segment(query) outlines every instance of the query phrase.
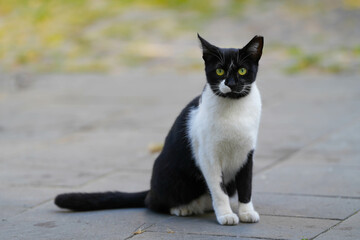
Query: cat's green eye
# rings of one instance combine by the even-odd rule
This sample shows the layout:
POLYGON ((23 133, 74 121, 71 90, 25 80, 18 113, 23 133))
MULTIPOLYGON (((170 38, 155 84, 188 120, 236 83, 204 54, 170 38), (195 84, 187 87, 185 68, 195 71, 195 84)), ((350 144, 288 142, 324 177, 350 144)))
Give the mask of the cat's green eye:
POLYGON ((216 68, 216 73, 219 77, 220 76, 224 75, 225 72, 224 69, 218 68, 217 70, 216 68))
POLYGON ((245 75, 247 72, 246 68, 240 68, 238 71, 239 74, 241 75, 245 75))

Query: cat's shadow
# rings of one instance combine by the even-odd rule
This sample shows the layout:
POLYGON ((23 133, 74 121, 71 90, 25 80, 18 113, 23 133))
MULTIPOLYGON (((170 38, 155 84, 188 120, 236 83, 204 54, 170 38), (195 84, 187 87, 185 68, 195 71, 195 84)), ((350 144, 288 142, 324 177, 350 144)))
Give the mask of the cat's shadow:
POLYGON ((92 214, 90 215, 96 214, 103 213, 103 215, 108 215, 105 213, 118 214, 126 213, 126 215, 132 214, 138 215, 140 212, 143 218, 144 217, 151 219, 153 218, 160 226, 163 222, 166 226, 166 224, 169 220, 173 223, 180 222, 178 223, 185 222, 194 222, 194 221, 203 223, 212 224, 217 224, 216 219, 214 212, 209 212, 202 214, 198 215, 184 216, 176 216, 164 213, 155 212, 146 208, 133 208, 131 209, 114 209, 83 211, 73 211, 65 209, 59 209, 53 210, 53 213, 65 215, 85 215, 92 214))

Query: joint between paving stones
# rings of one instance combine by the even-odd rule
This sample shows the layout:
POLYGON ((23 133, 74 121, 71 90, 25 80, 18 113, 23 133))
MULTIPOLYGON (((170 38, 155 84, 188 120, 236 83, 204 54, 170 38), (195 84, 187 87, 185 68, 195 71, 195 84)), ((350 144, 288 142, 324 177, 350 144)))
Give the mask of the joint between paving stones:
POLYGON ((258 171, 253 174, 255 175, 267 171, 275 167, 288 160, 293 156, 299 153, 304 149, 310 146, 325 140, 329 138, 332 135, 342 131, 345 129, 349 128, 358 123, 360 119, 359 118, 355 118, 348 122, 349 123, 342 126, 320 136, 311 141, 307 144, 305 144, 296 150, 295 150, 284 156, 279 158, 274 163, 269 165, 262 168, 258 171))
POLYGON ((320 233, 313 237, 308 240, 313 240, 329 231, 337 226, 351 217, 355 215, 360 212, 360 209, 355 212, 351 214, 347 217, 335 224, 329 228, 320 233))

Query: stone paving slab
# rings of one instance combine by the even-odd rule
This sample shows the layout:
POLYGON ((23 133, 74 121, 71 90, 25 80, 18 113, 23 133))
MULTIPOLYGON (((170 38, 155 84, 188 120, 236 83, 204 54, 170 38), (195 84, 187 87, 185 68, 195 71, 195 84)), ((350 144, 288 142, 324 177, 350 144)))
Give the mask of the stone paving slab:
POLYGON ((57 188, 53 188, 24 186, 14 186, 8 187, 0 186, 0 222, 1 226, 1 221, 5 221, 9 218, 20 214, 30 209, 40 205, 48 201, 52 201, 52 200, 57 193, 66 191, 66 189, 57 188))
POLYGON ((3 163, 3 167, 0 171, 0 185, 8 184, 17 185, 25 184, 29 185, 52 186, 67 186, 69 187, 83 184, 93 178, 118 169, 138 169, 151 170, 156 155, 150 154, 148 148, 149 143, 160 141, 163 136, 153 131, 141 131, 143 132, 129 130, 119 131, 114 131, 110 129, 106 131, 98 130, 85 133, 74 134, 46 144, 39 147, 28 150, 26 154, 22 152, 12 154, 11 161, 7 161, 3 163), (25 166, 28 168, 19 169, 20 166, 25 166), (27 176, 26 180, 19 176, 27 176), (34 170, 28 173, 29 168, 34 170))
POLYGON ((0 101, 0 123, 1 129, 0 142, 8 152, 2 153, 5 157, 18 146, 28 149, 23 146, 39 141, 46 141, 60 138, 78 131, 90 130, 104 123, 124 129, 134 128, 149 129, 168 129, 183 106, 195 96, 201 92, 204 82, 204 76, 197 81, 197 75, 187 76, 183 79, 179 76, 172 77, 172 84, 167 85, 167 91, 175 92, 168 101, 163 101, 162 95, 157 88, 167 81, 168 75, 164 74, 157 74, 151 82, 147 81, 138 71, 131 71, 128 75, 124 74, 120 76, 86 75, 47 75, 37 77, 27 89, 8 93, 0 101), (139 89, 138 85, 146 85, 139 89), (190 84, 192 88, 186 89, 190 84))
POLYGON ((276 166, 269 170, 258 174, 255 178, 255 187, 256 191, 265 192, 273 192, 299 194, 350 197, 360 199, 360 192, 358 186, 360 185, 359 172, 360 169, 358 165, 357 156, 358 147, 360 143, 358 137, 347 133, 356 132, 359 128, 359 124, 356 123, 345 127, 341 130, 327 136, 327 137, 295 154, 280 166, 276 166), (338 145, 333 148, 329 146, 338 145), (329 147, 324 148, 325 145, 329 147), (346 157, 348 155, 352 157, 346 157))
POLYGON ((359 198, 360 192, 359 187, 360 183, 359 174, 360 167, 355 168, 347 166, 318 166, 320 165, 307 166, 285 162, 279 167, 275 167, 270 171, 266 171, 255 177, 254 184, 255 191, 266 192, 288 193, 293 194, 301 194, 319 196, 317 195, 328 196, 337 196, 359 198))
MULTIPOLYGON (((283 69, 292 61, 285 52, 292 49, 284 47, 277 54, 276 44, 297 47, 310 56, 317 56, 316 50, 325 49, 339 51, 333 62, 356 66, 341 55, 343 51, 356 49, 358 37, 347 37, 352 34, 359 35, 355 20, 360 19, 356 9, 350 10, 339 7, 337 2, 319 4, 327 14, 318 18, 318 11, 309 11, 314 5, 292 3, 293 7, 300 6, 289 13, 281 4, 272 1, 259 8, 244 12, 235 20, 225 16, 219 16, 208 22, 202 31, 207 38, 217 44, 229 46, 247 42, 249 33, 264 34, 266 43, 257 81, 263 100, 263 112, 258 144, 255 156, 254 204, 262 216, 259 224, 240 224, 236 226, 221 226, 217 224, 213 212, 202 216, 184 218, 152 213, 145 209, 130 209, 74 213, 58 209, 53 203, 54 196, 59 193, 71 191, 104 191, 109 190, 140 191, 148 188, 152 164, 157 154, 148 154, 147 144, 162 142, 175 118, 185 104, 202 91, 205 79, 202 71, 176 71, 162 59, 155 64, 130 70, 119 68, 118 75, 88 74, 45 74, 38 76, 19 78, 0 76, 0 239, 168 239, 304 239, 359 239, 359 154, 360 109, 359 78, 353 71, 337 74, 330 74, 315 68, 313 73, 308 72, 297 75, 285 75, 283 69), (236 37, 220 38, 229 34, 236 37), (141 234, 133 235, 140 228, 141 234), (290 20, 285 26, 283 19, 290 20)), ((177 40, 176 53, 194 49, 194 33, 177 40)), ((201 50, 197 47, 197 53, 192 53, 194 63, 201 64, 201 50)))
POLYGON ((145 228, 150 226, 159 221, 162 221, 170 217, 167 215, 155 214, 150 211, 143 209, 129 209, 102 211, 84 212, 77 212, 77 213, 60 210, 55 207, 51 201, 39 207, 27 211, 22 214, 1 222, 0 227, 0 239, 37 239, 41 240, 56 239, 115 239, 124 239, 130 236, 140 227, 145 228))
POLYGON ((337 166, 337 165, 359 167, 360 163, 359 159, 360 153, 360 148, 358 147, 360 143, 360 134, 353 134, 356 133, 360 133, 360 118, 354 120, 352 124, 346 125, 338 131, 331 134, 325 140, 317 142, 317 143, 307 147, 301 151, 301 154, 292 156, 293 161, 303 164, 322 164, 337 166))
MULTIPOLYGON (((254 192, 253 199, 255 206, 261 215, 289 216, 300 217, 331 219, 339 220, 344 219, 360 208, 360 199, 356 199, 335 197, 323 197, 300 195, 291 195, 275 193, 270 193, 254 192)), ((129 191, 140 191, 149 189, 149 183, 151 175, 151 171, 120 170, 109 175, 96 180, 80 188, 70 189, 70 191, 110 191, 114 190, 129 191)))
POLYGON ((254 203, 261 215, 261 223, 252 225, 243 224, 233 227, 218 226, 213 214, 198 217, 178 218, 155 214, 143 209, 104 211, 89 213, 68 213, 58 210, 51 200, 58 193, 72 191, 143 190, 148 188, 152 165, 157 154, 149 154, 147 144, 154 142, 162 142, 175 117, 187 101, 200 92, 203 84, 198 75, 186 76, 169 80, 159 74, 155 83, 146 83, 146 79, 141 78, 141 73, 135 73, 134 78, 126 74, 119 77, 89 76, 43 76, 26 90, 10 94, 0 100, 1 126, 0 144, 1 148, 0 188, 9 194, 0 196, 0 206, 7 209, 1 213, 2 220, 0 237, 9 236, 19 239, 123 239, 130 236, 141 225, 149 227, 144 234, 137 235, 132 238, 167 238, 167 227, 174 230, 175 240, 195 236, 201 239, 240 237, 244 238, 287 239, 299 239, 318 235, 359 209, 358 178, 358 135, 352 134, 360 130, 356 121, 360 116, 357 81, 350 77, 343 77, 341 83, 335 78, 284 78, 276 79, 274 75, 269 74, 269 81, 258 82, 263 94, 264 110, 255 162, 254 203), (159 85, 168 86, 162 95, 153 94, 159 92, 159 85), (328 83, 327 92, 322 92, 321 86, 328 83), (306 83, 311 80, 311 86, 308 90, 306 83), (137 89, 141 82, 146 88, 137 89), (306 98, 301 94, 307 90, 306 98), (47 113, 55 114, 48 118, 47 113), (335 198, 340 195, 347 198, 335 198), (39 121, 24 121, 35 119, 39 121), (139 82, 131 81, 136 78, 139 82))
MULTIPOLYGON (((73 182, 71 185, 67 185, 62 181, 55 189, 49 182, 41 181, 41 173, 37 177, 36 172, 32 171, 30 172, 41 182, 35 183, 29 181, 24 181, 20 182, 13 179, 11 183, 10 179, 17 177, 22 180, 26 177, 27 180, 29 180, 29 175, 25 174, 22 178, 18 175, 14 175, 12 171, 3 177, 7 180, 0 183, 0 192, 6 192, 6 194, 1 194, 0 197, 0 219, 5 219, 14 216, 39 205, 47 201, 53 201, 54 196, 60 193, 79 191, 85 192, 86 191, 114 191, 118 190, 127 191, 140 191, 149 189, 149 186, 151 174, 151 170, 143 170, 139 169, 135 170, 123 168, 122 170, 112 171, 99 177, 91 176, 95 179, 84 184, 81 184, 76 188, 73 182)), ((48 180, 53 172, 46 171, 47 177, 48 180)), ((67 176, 62 172, 60 173, 62 177, 67 176)), ((69 179, 75 179, 70 174, 69 179)))
MULTIPOLYGON (((141 129, 141 133, 149 129, 154 129, 164 137, 157 137, 155 141, 163 141, 165 136, 175 117, 187 101, 199 93, 203 84, 203 76, 196 75, 182 79, 178 76, 171 82, 169 91, 174 91, 172 87, 184 88, 183 83, 198 86, 191 91, 185 90, 183 96, 174 93, 174 98, 169 102, 165 102, 151 92, 156 91, 155 86, 163 84, 164 78, 163 74, 156 75, 153 83, 144 89, 136 89, 138 82, 130 81, 128 76, 125 74, 117 77, 89 76, 80 77, 68 76, 52 76, 40 77, 33 87, 15 96, 8 96, 3 105, 7 106, 13 100, 22 102, 15 113, 3 112, 5 116, 12 117, 3 121, 4 149, 8 149, 4 154, 13 151, 8 140, 14 133, 18 132, 18 136, 15 141, 17 145, 21 136, 18 130, 23 128, 31 132, 23 137, 26 142, 35 138, 46 139, 45 133, 49 138, 54 137, 65 139, 75 131, 88 131, 99 126, 116 127, 119 131, 119 135, 124 133, 126 128, 136 128, 141 129), (34 118, 42 120, 35 124, 21 125, 23 119, 34 118), (29 111, 22 104, 31 103, 32 107, 29 115, 22 115, 29 111), (87 85, 86 91, 79 91, 83 85, 87 85), (47 116, 52 116, 54 112, 55 117, 48 118, 47 116), (147 119, 145 126, 143 119, 147 119), (122 84, 128 87, 123 89, 122 84), (12 125, 19 121, 18 125, 12 125), (42 100, 49 97, 47 101, 42 100)), ((285 90, 294 87, 300 92, 305 91, 304 82, 312 79, 300 80, 296 78, 276 80, 270 74, 270 79, 260 76, 259 85, 264 87, 264 110, 259 139, 257 156, 262 159, 256 166, 263 168, 272 164, 274 160, 283 158, 302 147, 306 142, 320 136, 325 132, 352 117, 357 112, 352 110, 351 114, 336 114, 332 121, 328 121, 329 126, 324 128, 324 124, 319 125, 320 120, 303 122, 299 113, 305 116, 312 116, 316 114, 325 118, 333 117, 332 115, 334 106, 324 113, 324 106, 307 109, 299 109, 291 103, 294 97, 285 90), (270 94, 265 90, 271 87, 270 83, 279 87, 270 94), (303 128, 309 128, 309 134, 300 134, 303 128), (297 122, 297 128, 292 127, 297 122), (277 99, 281 96, 281 102, 277 99), (274 140, 279 144, 273 144, 274 140)), ((336 78, 330 78, 325 81, 332 88, 326 90, 332 94, 336 101, 344 95, 344 81, 354 85, 353 80, 345 78, 343 82, 339 83, 336 78)), ((312 80, 312 86, 316 85, 307 94, 306 102, 325 102, 326 95, 319 95, 316 91, 325 80, 312 80)), ((354 94, 352 88, 347 93, 345 100, 352 104, 354 94)), ((343 108, 336 107, 336 109, 352 109, 358 105, 347 105, 342 101, 343 108)), ((27 152, 27 144, 25 143, 21 146, 27 152)), ((107 137, 109 143, 111 138, 107 137)))
MULTIPOLYGON (((261 216, 261 222, 256 224, 240 224, 236 226, 221 226, 217 224, 214 214, 209 214, 193 217, 171 217, 168 215, 157 214, 145 209, 129 209, 75 213, 59 210, 50 202, 36 208, 31 209, 20 215, 10 218, 3 222, 0 233, 0 240, 2 234, 13 239, 96 239, 100 237, 108 239, 124 239, 140 228, 147 231, 156 232, 167 233, 170 231, 182 235, 194 234, 199 235, 238 237, 244 237, 274 239, 301 239, 304 237, 312 237, 324 231, 339 222, 338 221, 323 219, 300 218, 288 217, 266 216, 261 216), (98 230, 93 231, 94 228, 98 230)), ((153 236, 159 236, 154 233, 153 236)))
POLYGON ((193 217, 173 217, 149 228, 148 231, 167 233, 169 229, 180 234, 194 234, 211 235, 209 236, 217 235, 233 237, 245 237, 275 239, 291 239, 298 240, 304 238, 311 238, 324 231, 338 222, 338 221, 322 219, 311 219, 270 216, 261 216, 260 222, 255 224, 247 224, 241 223, 235 226, 222 226, 217 223, 214 214, 208 214, 203 216, 193 217))
POLYGON ((149 190, 150 188, 151 171, 137 170, 139 171, 133 170, 128 170, 124 169, 124 170, 117 171, 108 175, 95 180, 79 188, 72 189, 72 191, 116 191, 114 190, 123 191, 133 192, 140 191, 149 190))
POLYGON ((263 101, 264 105, 263 109, 256 155, 255 164, 261 169, 271 166, 274 162, 288 157, 300 149, 313 142, 315 142, 342 126, 346 126, 353 123, 356 119, 360 119, 360 111, 358 107, 360 103, 358 95, 358 84, 355 78, 342 77, 343 82, 339 82, 337 77, 330 77, 313 79, 309 77, 300 78, 296 77, 277 79, 271 75, 268 78, 264 76, 258 84, 260 89, 263 94, 263 101), (326 92, 321 90, 326 84, 326 92))
POLYGON ((335 226, 328 231, 318 237, 314 238, 317 240, 340 240, 338 239, 345 240, 352 240, 359 239, 360 233, 360 229, 359 225, 360 221, 360 215, 358 211, 356 214, 347 219, 343 222, 335 226))
POLYGON ((274 193, 269 193, 253 192, 253 203, 260 215, 288 216, 312 218, 326 219, 343 220, 360 209, 360 199, 355 199, 335 197, 325 197, 293 195, 274 193))
MULTIPOLYGON (((242 240, 252 240, 255 238, 251 238, 235 237, 237 238, 219 235, 209 235, 189 234, 178 234, 170 230, 166 233, 155 232, 151 232, 147 231, 141 234, 138 234, 131 238, 135 240, 140 239, 152 239, 169 240, 167 239, 176 240, 188 239, 195 240, 235 240, 233 239, 242 240)), ((262 240, 266 240, 262 238, 257 238, 255 239, 262 240)))
POLYGON ((0 169, 0 180, 2 183, 3 187, 5 184, 9 186, 14 185, 22 186, 57 187, 63 187, 84 184, 92 179, 102 175, 109 171, 105 169, 99 169, 88 167, 82 167, 78 169, 72 168, 68 166, 62 167, 53 167, 45 165, 41 165, 29 163, 25 164, 9 163, 5 163, 3 168, 0 169))

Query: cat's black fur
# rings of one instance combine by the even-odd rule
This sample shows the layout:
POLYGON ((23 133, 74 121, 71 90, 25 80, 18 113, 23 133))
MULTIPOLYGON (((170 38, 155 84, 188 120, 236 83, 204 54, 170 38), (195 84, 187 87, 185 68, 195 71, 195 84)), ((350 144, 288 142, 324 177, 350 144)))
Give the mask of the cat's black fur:
MULTIPOLYGON (((170 208, 189 203, 203 195, 209 191, 206 182, 202 173, 195 163, 191 147, 191 142, 188 135, 188 120, 191 109, 197 108, 201 99, 199 95, 189 103, 182 111, 178 117, 167 135, 163 149, 155 161, 152 174, 151 183, 151 189, 147 191, 135 193, 115 192, 93 193, 70 193, 58 195, 55 199, 55 203, 58 207, 79 211, 119 208, 146 207, 159 212, 169 212, 170 208)), ((225 49, 216 47, 212 45, 199 36, 200 41, 203 49, 203 58, 205 62, 205 69, 207 80, 213 91, 217 95, 225 98, 238 99, 247 95, 251 89, 240 94, 232 93, 223 94, 216 88, 220 80, 219 76, 214 75, 214 69, 219 68, 226 68, 231 60, 236 59, 236 64, 226 71, 227 77, 228 85, 240 92, 244 85, 249 84, 255 81, 259 61, 261 54, 257 55, 249 55, 247 48, 248 45, 241 49, 225 49), (246 67, 250 73, 241 78, 235 73, 242 66, 246 67)), ((244 203, 250 202, 251 196, 252 163, 253 151, 250 151, 246 163, 239 171, 235 179, 226 185, 222 184, 222 189, 230 196, 234 194, 237 189, 239 200, 244 203)), ((256 36, 252 41, 256 40, 260 44, 262 51, 263 38, 256 36)))
POLYGON ((250 87, 245 86, 254 82, 255 81, 258 69, 258 62, 261 56, 262 52, 256 55, 250 54, 247 50, 254 40, 259 40, 260 48, 261 50, 263 47, 263 41, 262 37, 255 36, 243 49, 225 48, 219 48, 211 44, 199 36, 200 41, 203 49, 203 58, 205 62, 205 70, 207 78, 207 81, 215 94, 219 96, 237 99, 244 97, 251 91, 250 87), (241 92, 244 86, 247 90, 242 93, 233 93, 233 92, 225 94, 221 93, 218 88, 218 84, 225 76, 218 76, 214 70, 218 68, 226 69, 226 85, 237 92, 241 92), (246 75, 240 76, 236 73, 240 67, 245 67, 248 71, 246 75), (228 68, 231 61, 236 63, 228 68))

